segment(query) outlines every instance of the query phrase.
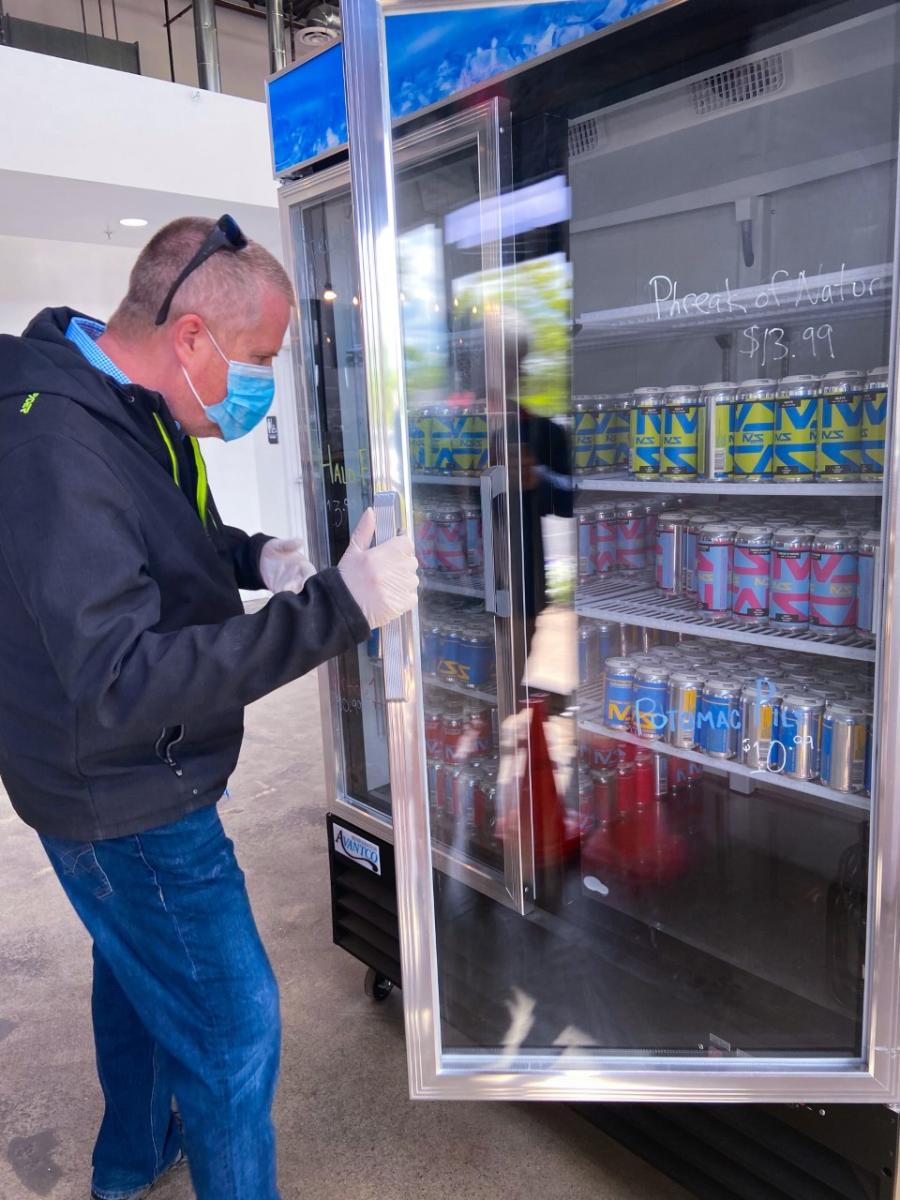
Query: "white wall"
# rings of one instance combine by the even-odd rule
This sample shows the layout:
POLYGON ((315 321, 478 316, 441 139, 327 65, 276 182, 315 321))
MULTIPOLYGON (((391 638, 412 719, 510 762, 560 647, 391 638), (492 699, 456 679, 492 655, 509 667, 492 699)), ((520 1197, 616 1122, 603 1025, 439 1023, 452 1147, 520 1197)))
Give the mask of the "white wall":
MULTIPOLYGON (((0 333, 19 335, 35 314, 47 306, 68 305, 105 321, 122 298, 137 250, 36 238, 0 236, 0 333)), ((278 446, 268 444, 264 424, 247 437, 228 444, 209 438, 203 444, 213 493, 224 520, 252 532, 261 530, 280 536, 299 536, 302 532, 290 508, 292 480, 290 446, 283 441, 278 446)), ((278 367, 279 393, 272 411, 277 415, 293 402, 289 370, 278 367)))
MULTIPOLYGON (((264 80, 268 72, 266 20, 217 7, 216 14, 223 91, 233 95, 259 100, 264 99, 264 80)), ((164 25, 163 0, 116 0, 120 41, 138 42, 142 75, 170 80, 170 67, 164 25)), ((81 0, 4 0, 5 11, 12 16, 69 29, 82 31, 81 0)), ((196 55, 192 15, 189 11, 171 26, 176 82, 197 85, 196 55)), ((101 34, 97 0, 84 0, 88 34, 101 34)), ((106 36, 113 37, 112 6, 110 0, 101 0, 106 36)), ((170 9, 173 15, 185 6, 186 0, 171 0, 170 9)))

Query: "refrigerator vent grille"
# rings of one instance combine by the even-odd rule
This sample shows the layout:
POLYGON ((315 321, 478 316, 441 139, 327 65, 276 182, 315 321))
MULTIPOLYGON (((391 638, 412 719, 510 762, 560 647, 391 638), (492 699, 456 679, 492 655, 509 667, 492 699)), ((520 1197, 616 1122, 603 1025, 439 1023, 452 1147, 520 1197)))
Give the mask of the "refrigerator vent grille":
POLYGON ((780 52, 731 67, 693 82, 690 86, 691 97, 695 112, 699 115, 708 115, 736 105, 743 104, 781 91, 785 84, 785 68, 784 57, 780 52))
POLYGON ((571 159, 596 151, 601 141, 600 121, 594 116, 590 116, 571 123, 568 130, 568 152, 571 159))

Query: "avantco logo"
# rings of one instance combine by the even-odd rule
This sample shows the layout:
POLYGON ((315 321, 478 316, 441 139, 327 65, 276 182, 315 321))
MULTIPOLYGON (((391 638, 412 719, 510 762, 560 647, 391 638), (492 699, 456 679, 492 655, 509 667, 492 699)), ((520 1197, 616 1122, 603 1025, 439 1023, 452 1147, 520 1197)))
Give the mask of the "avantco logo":
POLYGON ((380 849, 377 845, 335 823, 332 826, 333 845, 336 852, 357 863, 377 875, 381 875, 380 849))

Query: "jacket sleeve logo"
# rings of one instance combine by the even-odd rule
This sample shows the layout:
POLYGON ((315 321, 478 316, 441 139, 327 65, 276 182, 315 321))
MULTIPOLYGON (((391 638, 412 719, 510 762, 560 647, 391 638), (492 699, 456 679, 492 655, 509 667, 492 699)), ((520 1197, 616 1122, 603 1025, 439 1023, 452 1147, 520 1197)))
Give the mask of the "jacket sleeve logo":
POLYGON ((20 409, 20 413, 26 415, 30 412, 40 393, 36 392, 27 395, 20 409))

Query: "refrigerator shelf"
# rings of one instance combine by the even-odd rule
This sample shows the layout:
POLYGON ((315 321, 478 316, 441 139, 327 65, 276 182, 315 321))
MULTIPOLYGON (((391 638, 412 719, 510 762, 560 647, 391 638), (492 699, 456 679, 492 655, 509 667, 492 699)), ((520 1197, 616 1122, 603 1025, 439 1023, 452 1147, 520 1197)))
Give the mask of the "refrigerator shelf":
POLYGON ((601 708, 596 696, 587 693, 586 702, 580 703, 579 728, 635 745, 647 750, 691 761, 723 772, 731 776, 739 776, 763 783, 867 812, 870 808, 870 798, 866 795, 855 793, 845 793, 814 783, 793 779, 780 773, 755 770, 736 761, 713 758, 699 751, 683 749, 658 740, 644 738, 628 732, 610 728, 603 723, 601 708))
POLYGON ((480 476, 459 476, 435 474, 420 472, 413 472, 410 477, 412 485, 433 485, 462 487, 477 490, 480 486, 480 476))
POLYGON ((484 586, 483 577, 475 575, 456 579, 446 578, 439 573, 427 573, 420 570, 420 579, 425 590, 482 599, 484 598, 484 586))
POLYGON ((422 677, 426 688, 431 687, 456 694, 466 699, 476 699, 493 706, 497 706, 498 700, 496 691, 485 689, 470 688, 460 684, 444 680, 434 675, 427 675, 422 677))
POLYGON ((822 321, 822 294, 830 294, 827 310, 829 320, 867 317, 884 310, 890 305, 893 270, 890 262, 809 276, 804 275, 767 284, 758 284, 694 298, 685 304, 684 300, 671 301, 661 292, 660 301, 583 313, 577 319, 579 330, 574 339, 576 349, 691 334, 715 335, 758 326, 779 326, 789 331, 812 320, 822 321))
POLYGON ((647 574, 613 576, 580 585, 576 608, 579 614, 591 618, 638 625, 678 633, 690 634, 749 645, 760 645, 791 649, 812 654, 875 663, 874 640, 852 635, 841 638, 828 638, 809 630, 796 633, 774 631, 771 627, 745 628, 730 620, 710 618, 685 598, 663 596, 657 590, 647 574))
POLYGON ((883 483, 837 483, 819 482, 803 484, 756 483, 674 480, 639 481, 624 475, 576 476, 576 490, 581 491, 637 493, 657 493, 691 495, 717 495, 780 496, 787 499, 797 496, 845 496, 881 498, 883 483))

